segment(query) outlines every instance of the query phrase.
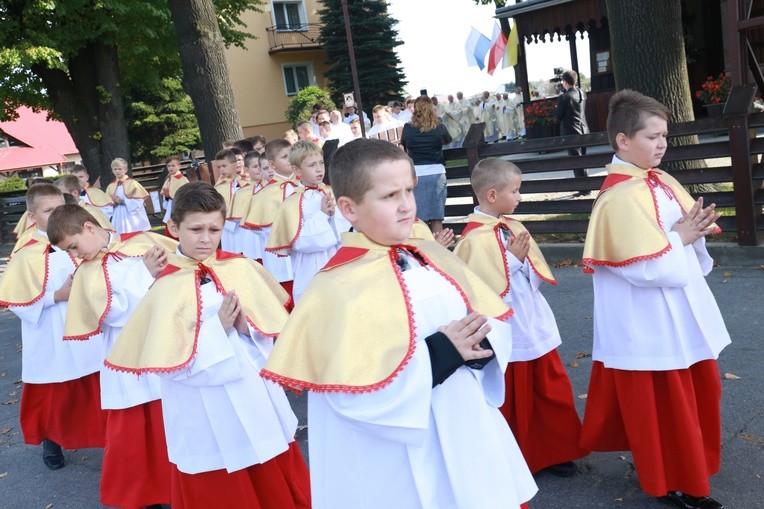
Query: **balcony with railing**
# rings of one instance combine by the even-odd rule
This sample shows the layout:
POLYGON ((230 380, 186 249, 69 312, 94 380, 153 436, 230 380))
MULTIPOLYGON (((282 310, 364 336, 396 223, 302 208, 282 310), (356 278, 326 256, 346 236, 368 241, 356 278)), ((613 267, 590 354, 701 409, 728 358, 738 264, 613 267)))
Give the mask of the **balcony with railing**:
POLYGON ((269 54, 287 51, 314 50, 319 49, 320 45, 318 39, 320 32, 320 24, 307 23, 309 24, 303 24, 277 25, 267 28, 269 44, 269 54))

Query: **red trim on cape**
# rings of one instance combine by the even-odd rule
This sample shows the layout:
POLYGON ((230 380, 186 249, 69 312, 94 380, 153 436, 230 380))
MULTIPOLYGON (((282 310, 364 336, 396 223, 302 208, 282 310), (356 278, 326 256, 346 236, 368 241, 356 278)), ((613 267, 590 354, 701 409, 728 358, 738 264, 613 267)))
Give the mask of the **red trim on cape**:
POLYGON ((599 192, 602 192, 612 187, 621 182, 628 180, 633 177, 624 174, 612 173, 607 176, 602 185, 599 192))
POLYGON ((294 236, 287 245, 283 246, 272 247, 270 248, 266 247, 265 251, 272 253, 274 253, 277 251, 290 250, 299 236, 302 229, 303 223, 303 202, 305 194, 305 191, 303 191, 298 198, 299 201, 298 206, 298 221, 297 230, 294 236))
POLYGON ((320 271, 327 271, 344 264, 354 261, 363 256, 369 251, 365 248, 349 247, 341 247, 329 261, 325 265, 320 271))
POLYGON ((195 285, 195 291, 197 306, 197 314, 194 335, 194 342, 191 354, 187 360, 177 366, 165 368, 153 368, 151 367, 138 369, 119 366, 113 364, 104 359, 104 365, 108 368, 118 372, 124 372, 139 375, 145 373, 172 373, 180 370, 189 365, 194 358, 197 351, 198 342, 198 338, 201 326, 202 304, 201 296, 200 273, 199 269, 194 271, 195 285))
POLYGON ((483 223, 475 222, 473 222, 475 221, 467 223, 467 224, 462 232, 462 237, 466 236, 469 232, 483 226, 483 223))
POLYGON ((109 313, 112 301, 112 296, 111 285, 108 272, 108 260, 109 256, 119 257, 116 253, 107 253, 101 260, 102 269, 106 285, 107 301, 105 309, 99 318, 97 328, 93 331, 81 335, 73 336, 63 336, 62 340, 87 340, 92 337, 97 335, 102 332, 104 319, 109 313))
MULTIPOLYGON (((49 257, 50 253, 49 248, 44 251, 44 273, 41 293, 30 301, 23 303, 14 303, 6 301, 0 301, 0 308, 19 307, 24 307, 31 306, 42 298, 45 294, 49 276, 49 257)), ((36 239, 32 239, 23 246, 26 246, 38 242, 36 239)), ((70 259, 72 259, 76 270, 77 265, 74 261, 70 254, 70 259)))
POLYGON ((163 277, 174 273, 180 270, 180 267, 170 264, 169 264, 155 277, 155 281, 163 277))

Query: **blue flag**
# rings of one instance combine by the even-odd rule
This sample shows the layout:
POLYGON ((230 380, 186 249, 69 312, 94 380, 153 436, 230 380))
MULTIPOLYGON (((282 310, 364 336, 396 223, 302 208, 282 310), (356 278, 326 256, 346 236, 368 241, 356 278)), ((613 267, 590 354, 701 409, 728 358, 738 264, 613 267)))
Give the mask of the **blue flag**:
POLYGON ((471 66, 476 65, 482 70, 484 67, 484 63, 485 57, 491 47, 491 43, 490 39, 472 27, 465 45, 465 51, 468 65, 471 66))

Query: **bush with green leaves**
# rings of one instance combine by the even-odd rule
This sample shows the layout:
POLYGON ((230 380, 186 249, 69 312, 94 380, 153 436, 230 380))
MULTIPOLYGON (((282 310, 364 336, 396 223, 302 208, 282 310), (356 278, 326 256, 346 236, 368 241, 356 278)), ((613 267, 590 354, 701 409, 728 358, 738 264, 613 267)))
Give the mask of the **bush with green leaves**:
POLYGON ((292 127, 295 128, 299 122, 309 119, 311 114, 313 105, 318 104, 324 109, 330 111, 336 109, 335 103, 332 100, 330 94, 319 87, 315 86, 308 86, 297 93, 293 98, 285 113, 285 117, 292 127))
POLYGON ((1 182, 0 183, 0 192, 5 192, 25 190, 27 187, 25 181, 21 178, 17 176, 13 176, 1 182))

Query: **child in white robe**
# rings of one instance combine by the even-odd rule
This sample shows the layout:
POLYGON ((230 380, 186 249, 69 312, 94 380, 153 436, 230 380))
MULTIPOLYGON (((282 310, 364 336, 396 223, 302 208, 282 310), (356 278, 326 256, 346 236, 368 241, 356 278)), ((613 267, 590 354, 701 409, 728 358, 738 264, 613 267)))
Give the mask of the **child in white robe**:
POLYGON ((259 373, 286 318, 287 295, 260 265, 243 256, 216 250, 223 230, 225 207, 224 199, 208 184, 196 181, 181 188, 176 196, 170 228, 181 239, 178 249, 129 319, 105 362, 114 369, 136 373, 155 373, 160 376, 164 426, 172 469, 172 509, 222 507, 256 507, 277 509, 308 508, 310 504, 307 469, 294 438, 297 422, 282 388, 261 378, 259 373))
POLYGON ((586 272, 593 274, 594 298, 594 329, 593 364, 582 432, 581 446, 596 451, 631 450, 640 484, 645 492, 675 506, 687 509, 722 509, 722 504, 710 497, 709 477, 719 470, 721 446, 720 379, 715 359, 731 339, 705 278, 714 264, 705 247, 705 235, 719 231, 714 204, 704 208, 702 197, 695 201, 673 177, 657 169, 666 150, 668 110, 660 103, 637 92, 626 89, 612 96, 609 107, 608 138, 616 152, 595 204, 588 227, 583 262, 586 272))
POLYGON ((114 207, 111 220, 118 233, 127 233, 150 230, 151 226, 145 208, 145 200, 150 196, 142 185, 127 175, 128 166, 126 161, 121 158, 117 158, 112 161, 111 166, 115 180, 108 185, 106 191, 114 203, 114 207))
POLYGON ((25 443, 35 445, 43 443, 43 460, 48 468, 55 470, 66 466, 61 446, 71 449, 104 446, 106 414, 101 410, 99 402, 100 387, 98 374, 102 357, 102 342, 64 342, 62 338, 73 273, 78 265, 67 253, 51 245, 47 236, 48 218, 57 207, 64 205, 63 193, 54 184, 36 184, 27 191, 27 208, 31 219, 35 224, 35 233, 12 257, 0 281, 0 306, 9 309, 21 319, 22 353, 22 379, 24 386, 22 393, 20 419, 25 443))
MULTIPOLYGON (((74 343, 104 342, 102 358, 106 356, 128 318, 167 261, 167 249, 174 250, 177 243, 169 238, 151 233, 117 234, 100 227, 88 212, 72 205, 56 208, 49 220, 49 236, 52 243, 83 260, 73 279, 71 299, 75 304, 68 307, 63 340, 74 343)), ((103 505, 129 508, 150 506, 170 502, 170 466, 162 421, 159 380, 153 373, 140 377, 111 370, 102 365, 100 374, 101 394, 101 407, 108 413, 105 450, 101 472, 100 494, 103 505)))
POLYGON ((545 469, 552 474, 571 478, 578 470, 573 460, 586 456, 589 452, 579 447, 581 424, 575 406, 572 386, 556 349, 562 342, 553 312, 539 289, 542 282, 557 284, 540 250, 520 221, 509 217, 521 201, 520 189, 522 176, 519 168, 510 162, 494 158, 482 159, 471 173, 471 184, 480 204, 468 218, 468 223, 454 252, 500 296, 515 311, 510 321, 513 334, 513 348, 505 379, 507 394, 501 410, 512 430, 532 473, 545 469))
POLYGON ((485 316, 506 317, 511 310, 457 258, 436 242, 409 239, 416 213, 413 164, 407 155, 393 144, 375 139, 359 139, 346 144, 332 156, 331 178, 339 209, 356 230, 342 235, 342 247, 311 283, 287 323, 261 375, 289 387, 309 391, 308 408, 312 494, 314 509, 372 508, 520 508, 536 493, 536 487, 511 432, 498 409, 504 398, 503 373, 511 347, 511 332, 506 324, 485 316))
POLYGON ((290 161, 300 181, 300 186, 295 193, 288 197, 280 207, 269 236, 265 251, 291 257, 294 276, 293 299, 296 304, 307 286, 315 275, 336 252, 340 244, 339 232, 343 231, 343 225, 347 223, 341 215, 336 213, 331 188, 323 183, 325 173, 322 149, 310 141, 301 140, 294 144, 289 153, 290 161))

